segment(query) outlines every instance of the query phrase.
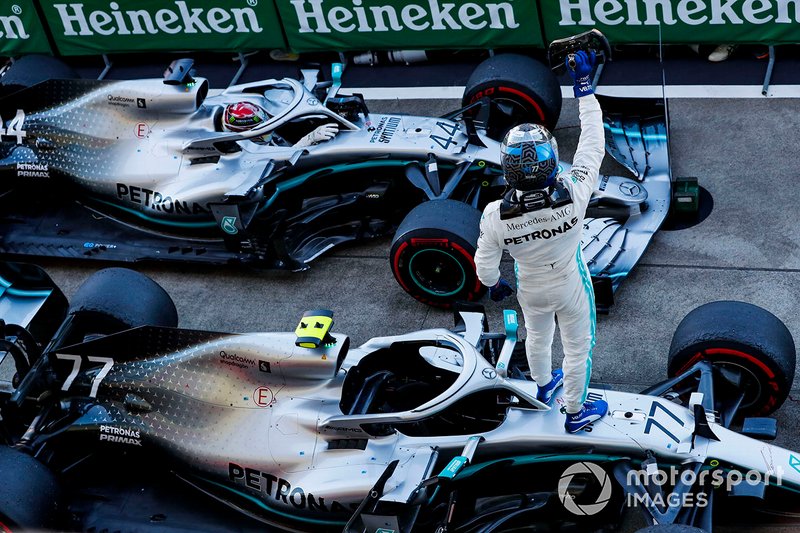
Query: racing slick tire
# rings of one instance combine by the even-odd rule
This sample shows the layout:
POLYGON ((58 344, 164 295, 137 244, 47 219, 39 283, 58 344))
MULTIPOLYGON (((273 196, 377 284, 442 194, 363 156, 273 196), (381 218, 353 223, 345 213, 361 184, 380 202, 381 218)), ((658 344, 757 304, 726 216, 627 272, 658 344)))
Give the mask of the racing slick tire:
POLYGON ((795 343, 789 330, 781 320, 768 311, 752 304, 735 301, 718 301, 705 304, 689 312, 678 326, 673 336, 668 359, 668 373, 670 377, 678 376, 700 360, 706 360, 721 366, 735 367, 744 371, 746 394, 739 411, 742 416, 766 416, 778 409, 787 398, 794 379, 796 364, 795 343))
POLYGON ((41 55, 28 55, 20 58, 13 63, 0 78, 0 96, 33 86, 49 79, 79 79, 80 77, 74 70, 62 61, 54 57, 41 55))
POLYGON ((0 446, 0 531, 5 532, 21 530, 43 530, 48 526, 49 518, 55 516, 60 498, 60 489, 54 474, 43 464, 29 455, 6 446, 0 446))
POLYGON ((494 104, 500 104, 508 113, 489 112, 489 122, 486 126, 487 136, 500 142, 513 126, 526 122, 540 124, 552 131, 555 127, 560 114, 562 103, 561 89, 555 76, 546 65, 527 56, 509 53, 496 55, 487 59, 478 65, 469 78, 462 99, 462 105, 466 106, 487 96, 494 104))
POLYGON ((450 199, 424 202, 411 210, 395 232, 390 254, 392 270, 396 279, 404 290, 419 301, 436 307, 449 308, 454 301, 475 300, 481 297, 486 290, 477 277, 473 258, 477 247, 481 213, 470 205, 450 199))
POLYGON ((174 302, 164 289, 150 278, 136 271, 124 268, 108 268, 97 272, 86 280, 79 288, 71 300, 69 315, 91 315, 93 320, 86 322, 94 324, 101 324, 99 331, 84 331, 83 334, 101 333, 106 334, 145 325, 167 327, 176 327, 178 323, 178 315, 174 302))

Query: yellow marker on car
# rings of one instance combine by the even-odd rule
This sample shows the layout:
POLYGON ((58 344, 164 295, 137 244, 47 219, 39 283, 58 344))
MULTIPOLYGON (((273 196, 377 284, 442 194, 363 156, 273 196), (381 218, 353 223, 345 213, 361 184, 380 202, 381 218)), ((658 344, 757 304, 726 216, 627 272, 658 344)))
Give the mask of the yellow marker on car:
POLYGON ((333 324, 333 312, 329 310, 314 310, 305 312, 298 325, 295 331, 296 338, 295 345, 306 348, 317 348, 321 345, 333 342, 333 338, 329 334, 333 324))

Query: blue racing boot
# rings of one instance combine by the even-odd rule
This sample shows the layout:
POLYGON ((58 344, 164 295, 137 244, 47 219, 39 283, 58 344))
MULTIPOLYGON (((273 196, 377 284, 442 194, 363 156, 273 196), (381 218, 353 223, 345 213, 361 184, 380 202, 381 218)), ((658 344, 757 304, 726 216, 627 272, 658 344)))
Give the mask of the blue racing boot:
POLYGON ((537 399, 542 402, 549 405, 553 397, 555 392, 563 383, 563 369, 557 369, 552 371, 552 380, 546 385, 538 387, 537 395, 537 399))
POLYGON ((597 400, 592 402, 585 402, 581 410, 577 413, 573 414, 567 413, 566 416, 565 428, 568 433, 576 433, 587 425, 600 419, 608 412, 608 405, 606 401, 602 400, 597 400))

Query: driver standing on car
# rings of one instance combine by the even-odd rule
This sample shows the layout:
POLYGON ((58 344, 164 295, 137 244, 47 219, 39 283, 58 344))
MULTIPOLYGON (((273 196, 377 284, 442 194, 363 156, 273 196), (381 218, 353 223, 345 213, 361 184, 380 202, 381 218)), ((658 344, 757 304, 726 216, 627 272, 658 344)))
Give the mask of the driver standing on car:
POLYGON ((609 406, 602 400, 587 403, 587 392, 592 366, 592 351, 595 344, 595 308, 593 287, 587 266, 581 252, 580 241, 586 208, 598 181, 599 171, 604 154, 604 132, 601 107, 593 93, 591 77, 596 60, 595 54, 581 51, 574 55, 574 68, 567 67, 574 80, 574 94, 579 100, 581 134, 572 169, 560 176, 556 139, 541 125, 524 124, 513 128, 506 136, 501 146, 504 175, 510 189, 502 199, 488 204, 483 213, 475 261, 478 278, 489 288, 492 300, 500 301, 514 292, 509 283, 500 276, 499 266, 504 248, 515 260, 518 296, 527 329, 526 351, 532 377, 538 384, 538 400, 550 403, 557 388, 563 384, 566 413, 565 429, 569 432, 576 432, 605 415, 609 406), (564 352, 563 369, 552 370, 552 345, 557 316, 564 352))
MULTIPOLYGON (((255 128, 270 118, 267 111, 256 104, 247 101, 243 101, 226 106, 222 120, 223 127, 226 131, 237 132, 245 132, 255 128)), ((318 127, 295 143, 292 147, 299 148, 306 147, 332 140, 338 132, 338 125, 334 123, 327 123, 318 127)), ((277 145, 277 137, 272 131, 262 136, 252 139, 254 142, 277 145)))

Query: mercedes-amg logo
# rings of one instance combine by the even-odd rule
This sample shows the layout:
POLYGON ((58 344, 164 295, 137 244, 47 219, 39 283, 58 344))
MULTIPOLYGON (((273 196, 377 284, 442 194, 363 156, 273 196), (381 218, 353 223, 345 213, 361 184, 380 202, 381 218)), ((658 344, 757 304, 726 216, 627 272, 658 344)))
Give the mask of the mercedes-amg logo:
POLYGON ((567 510, 575 515, 588 516, 594 515, 600 512, 606 507, 610 500, 612 495, 612 484, 610 479, 604 469, 595 463, 584 462, 580 462, 569 466, 563 473, 558 483, 557 492, 559 499, 567 510), (587 475, 594 476, 601 488, 596 502, 579 504, 575 500, 573 495, 569 493, 569 488, 575 475, 587 475))
POLYGON ((628 196, 635 197, 640 193, 640 187, 634 183, 624 182, 619 184, 619 188, 622 193, 628 196))

